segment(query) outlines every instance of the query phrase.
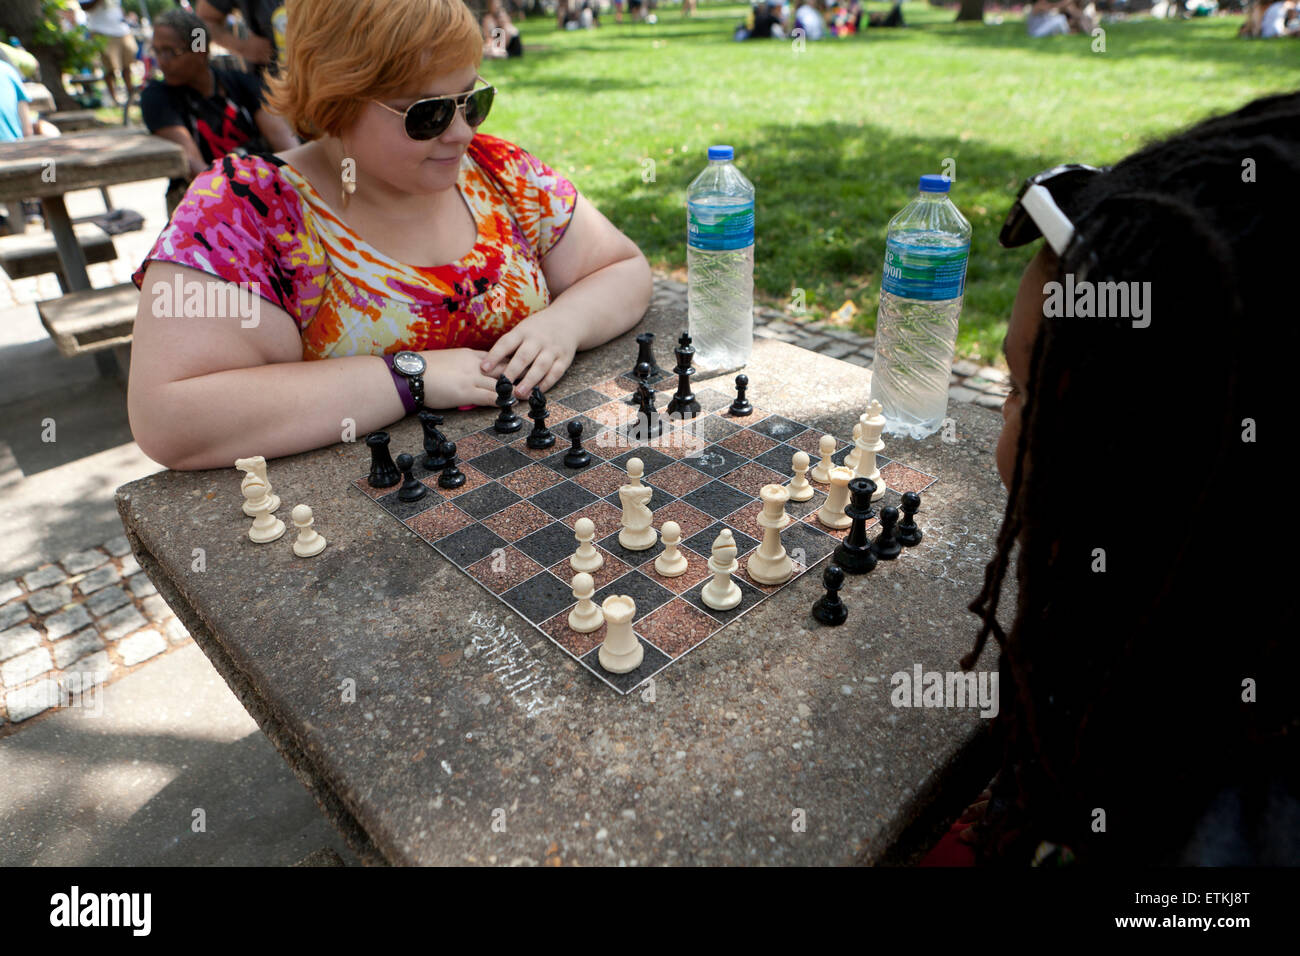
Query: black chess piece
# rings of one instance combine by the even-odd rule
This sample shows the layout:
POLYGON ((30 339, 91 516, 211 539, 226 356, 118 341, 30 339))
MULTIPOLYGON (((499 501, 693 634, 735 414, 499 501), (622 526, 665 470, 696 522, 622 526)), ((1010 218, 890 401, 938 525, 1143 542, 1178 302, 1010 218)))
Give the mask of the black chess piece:
POLYGON ((746 391, 749 381, 747 375, 741 374, 735 378, 736 390, 736 397, 729 409, 729 413, 733 416, 741 417, 750 415, 754 409, 746 397, 746 391))
POLYGON ((838 593, 844 583, 845 578, 843 570, 836 564, 830 563, 823 573, 823 583, 826 589, 825 595, 816 601, 811 611, 815 619, 824 624, 832 626, 843 624, 847 617, 847 609, 841 600, 838 593))
POLYGON ((662 433, 662 425, 656 407, 655 389, 643 382, 638 388, 635 396, 638 409, 637 419, 632 428, 632 433, 631 437, 635 440, 648 441, 662 433))
POLYGON ((455 442, 443 442, 439 452, 446 460, 446 465, 439 476, 438 483, 439 488, 451 489, 458 488, 465 484, 467 479, 464 473, 459 470, 456 454, 457 450, 455 442))
POLYGON ((547 399, 538 386, 534 386, 528 400, 529 404, 529 417, 535 425, 526 439, 526 446, 531 449, 544 449, 552 447, 555 443, 555 436, 546 425, 547 411, 547 399))
POLYGON ((392 459, 389 449, 390 435, 383 431, 376 431, 367 436, 366 441, 371 453, 371 465, 368 481, 372 488, 386 488, 395 485, 401 480, 401 476, 392 459))
POLYGON ((398 455, 396 463, 403 479, 401 487, 397 493, 398 500, 404 502, 413 502, 421 499, 428 493, 428 488, 411 474, 416 461, 411 454, 403 453, 398 455))
POLYGON ((423 468, 429 471, 440 471, 446 466, 446 460, 441 456, 440 447, 447 439, 439 428, 444 422, 443 417, 428 409, 423 409, 417 414, 423 431, 423 447, 426 452, 420 462, 423 468))
POLYGON ((591 463, 591 454, 582 447, 582 439, 583 425, 581 421, 571 420, 567 426, 568 435, 571 441, 571 448, 565 455, 563 462, 567 468, 576 469, 585 467, 591 463))
POLYGON ((886 506, 881 509, 880 516, 881 530, 872 544, 871 549, 878 558, 884 560, 891 560, 897 558, 902 549, 896 534, 896 526, 899 515, 898 509, 893 506, 886 506))
POLYGON ((638 345, 638 354, 634 369, 633 376, 641 381, 646 381, 652 376, 657 375, 662 371, 657 365, 653 356, 652 350, 655 334, 651 332, 642 332, 635 337, 638 345), (644 365, 644 374, 641 372, 644 365))
POLYGON ((696 371, 691 362, 695 350, 691 343, 691 336, 684 330, 674 351, 677 363, 673 371, 678 377, 678 387, 666 410, 669 415, 678 415, 683 419, 694 418, 700 414, 701 406, 691 388, 691 378, 696 371))
POLYGON ((500 410, 498 417, 492 426, 497 433, 510 434, 519 431, 523 423, 522 419, 511 410, 517 402, 514 393, 514 386, 508 377, 503 374, 499 378, 495 387, 497 398, 495 404, 500 410))
POLYGON ((875 568, 878 560, 866 535, 866 522, 874 513, 869 502, 877 486, 873 481, 864 477, 857 477, 849 481, 851 502, 844 510, 853 520, 849 533, 833 553, 833 560, 845 573, 860 574, 869 572, 875 568))
POLYGON ((903 494, 901 506, 903 517, 898 526, 897 539, 902 546, 913 547, 921 542, 923 535, 914 517, 921 504, 921 498, 918 492, 909 491, 903 494))

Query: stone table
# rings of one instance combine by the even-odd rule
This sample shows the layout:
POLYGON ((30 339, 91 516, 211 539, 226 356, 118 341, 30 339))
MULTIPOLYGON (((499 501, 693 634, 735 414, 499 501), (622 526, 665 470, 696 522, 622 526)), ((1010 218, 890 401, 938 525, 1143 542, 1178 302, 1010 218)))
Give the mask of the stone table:
MULTIPOLYGON (((293 527, 274 545, 249 542, 238 471, 164 472, 120 487, 116 501, 137 559, 225 679, 364 861, 399 864, 828 864, 906 862, 989 779, 988 725, 973 709, 895 708, 889 699, 894 672, 955 671, 978 626, 965 607, 978 592, 1006 501, 992 462, 1000 417, 970 405, 951 405, 956 440, 892 441, 883 453, 939 477, 924 498, 923 543, 844 587, 849 622, 835 629, 816 624, 809 609, 821 592, 820 572, 803 576, 657 676, 653 689, 619 697, 351 485, 369 466, 361 440, 270 462, 269 472, 286 522, 294 504, 309 503, 330 546, 312 560, 292 556, 293 527)), ((846 437, 869 396, 869 371, 776 341, 758 340, 748 371, 753 404, 846 437)), ((578 356, 562 388, 595 384, 631 368, 637 331, 654 330, 662 366, 684 321, 679 312, 653 307, 640 326, 606 346, 578 356)), ((490 424, 495 409, 450 414, 444 430, 454 439, 490 424)), ((413 416, 389 428, 394 452, 420 446, 420 428, 413 416)), ((978 666, 996 668, 992 645, 978 666)))

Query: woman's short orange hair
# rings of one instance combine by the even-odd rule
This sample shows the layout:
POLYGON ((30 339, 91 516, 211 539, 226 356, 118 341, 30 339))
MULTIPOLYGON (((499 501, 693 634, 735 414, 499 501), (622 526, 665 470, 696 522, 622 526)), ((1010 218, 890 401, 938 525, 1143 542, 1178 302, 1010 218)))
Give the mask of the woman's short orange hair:
POLYGON ((303 138, 340 134, 352 126, 368 100, 389 98, 411 89, 414 84, 482 63, 483 43, 481 31, 464 0, 288 0, 285 50, 281 51, 281 75, 268 79, 267 107, 285 118, 303 138))

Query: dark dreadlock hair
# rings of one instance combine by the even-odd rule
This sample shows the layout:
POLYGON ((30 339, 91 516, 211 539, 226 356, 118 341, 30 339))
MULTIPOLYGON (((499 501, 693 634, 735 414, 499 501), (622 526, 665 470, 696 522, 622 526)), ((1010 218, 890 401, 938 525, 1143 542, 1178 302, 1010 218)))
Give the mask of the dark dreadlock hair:
POLYGON ((1131 319, 1044 317, 1034 340, 1016 463, 1003 524, 981 595, 969 606, 984 622, 963 668, 972 668, 990 634, 1000 643, 1002 765, 980 834, 980 860, 1024 864, 1042 840, 1070 846, 1082 861, 1179 862, 1216 795, 1237 786, 1249 812, 1282 788, 1299 795, 1294 747, 1299 733, 1292 616, 1278 610, 1287 567, 1267 545, 1296 542, 1294 490, 1269 451, 1293 439, 1280 394, 1297 351, 1297 276, 1300 272, 1300 92, 1267 97, 1142 149, 1088 183, 1066 210, 1082 237, 1056 264, 1056 281, 1150 282, 1149 327, 1135 328, 1131 319), (1017 543, 1017 609, 1009 634, 995 620, 1005 575, 1017 543), (1257 702, 1244 702, 1243 681, 1256 681, 1257 702), (1244 440, 1248 419, 1258 428, 1258 442, 1244 440))

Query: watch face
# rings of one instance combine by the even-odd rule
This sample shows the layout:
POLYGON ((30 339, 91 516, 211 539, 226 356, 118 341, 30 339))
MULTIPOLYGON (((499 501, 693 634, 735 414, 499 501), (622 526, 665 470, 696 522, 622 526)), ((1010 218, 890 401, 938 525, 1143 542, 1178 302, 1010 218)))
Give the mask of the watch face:
POLYGON ((394 358, 394 366, 402 373, 408 375, 415 375, 422 374, 426 368, 426 362, 417 352, 403 351, 396 354, 394 358))

